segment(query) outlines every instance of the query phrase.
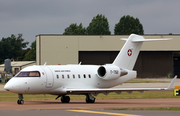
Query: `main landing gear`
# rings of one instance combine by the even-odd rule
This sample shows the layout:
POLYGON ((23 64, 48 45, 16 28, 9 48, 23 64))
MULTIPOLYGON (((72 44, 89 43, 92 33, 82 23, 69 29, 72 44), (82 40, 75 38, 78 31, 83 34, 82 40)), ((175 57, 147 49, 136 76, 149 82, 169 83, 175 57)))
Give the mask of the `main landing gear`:
MULTIPOLYGON (((86 95, 86 100, 85 98, 86 102, 87 103, 94 103, 95 101, 95 97, 93 97, 90 93, 86 93, 88 94, 84 94, 86 95)), ((68 96, 63 95, 59 95, 59 97, 58 95, 56 99, 59 99, 57 98, 61 97, 61 102, 64 103, 69 103, 70 101, 70 97, 68 96)))
POLYGON ((61 98, 61 102, 64 103, 69 103, 70 99, 70 97, 68 96, 63 95, 61 98))
POLYGON ((86 95, 86 103, 94 103, 95 101, 95 97, 94 97, 89 93, 87 94, 86 95))
POLYGON ((59 99, 57 98, 61 97, 61 102, 64 103, 69 103, 70 99, 70 97, 69 96, 61 95, 63 96, 59 95, 58 95, 56 99, 59 99))
POLYGON ((19 101, 18 99, 17 104, 24 104, 23 98, 23 94, 18 94, 19 101))

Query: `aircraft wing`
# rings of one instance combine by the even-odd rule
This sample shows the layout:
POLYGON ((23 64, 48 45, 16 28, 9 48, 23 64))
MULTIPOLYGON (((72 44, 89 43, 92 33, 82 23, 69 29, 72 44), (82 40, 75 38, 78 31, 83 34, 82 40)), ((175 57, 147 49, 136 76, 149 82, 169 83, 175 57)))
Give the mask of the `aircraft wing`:
POLYGON ((134 91, 138 91, 142 93, 145 91, 151 91, 162 90, 166 90, 174 88, 174 84, 176 80, 177 76, 175 76, 173 80, 171 82, 167 88, 101 88, 85 89, 75 89, 67 88, 66 90, 68 95, 69 94, 78 94, 91 93, 96 96, 97 95, 100 93, 102 93, 106 95, 107 95, 111 92, 115 92, 119 94, 122 92, 126 92, 131 93, 134 91))

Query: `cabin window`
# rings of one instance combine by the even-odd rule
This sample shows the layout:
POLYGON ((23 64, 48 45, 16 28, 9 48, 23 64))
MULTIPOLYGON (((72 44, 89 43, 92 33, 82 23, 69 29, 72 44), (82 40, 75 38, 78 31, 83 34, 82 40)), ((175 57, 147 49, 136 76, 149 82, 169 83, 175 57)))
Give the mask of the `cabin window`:
POLYGON ((57 75, 57 79, 59 79, 59 75, 57 75))
POLYGON ((23 72, 21 72, 15 77, 40 77, 40 72, 38 71, 27 71, 23 72))
POLYGON ((73 75, 74 80, 75 79, 75 75, 73 75))
POLYGON ((67 74, 68 80, 70 78, 69 74, 68 76, 67 74))
POLYGON ((91 75, 89 73, 89 78, 91 78, 91 75))
POLYGON ((84 78, 86 78, 86 75, 84 73, 84 78))
POLYGON ((80 75, 78 75, 78 78, 80 78, 80 75))
POLYGON ((62 75, 63 80, 64 79, 64 75, 62 75))

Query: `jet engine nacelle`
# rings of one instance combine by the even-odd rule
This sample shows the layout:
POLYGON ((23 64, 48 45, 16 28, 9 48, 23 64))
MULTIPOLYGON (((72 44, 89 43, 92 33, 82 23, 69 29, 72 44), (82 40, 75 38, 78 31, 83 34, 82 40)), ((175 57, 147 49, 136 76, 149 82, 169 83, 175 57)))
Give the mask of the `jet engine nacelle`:
POLYGON ((97 71, 97 74, 99 78, 106 80, 111 80, 116 79, 122 76, 127 74, 128 72, 122 69, 117 66, 113 65, 102 65, 104 66, 100 66, 97 71))

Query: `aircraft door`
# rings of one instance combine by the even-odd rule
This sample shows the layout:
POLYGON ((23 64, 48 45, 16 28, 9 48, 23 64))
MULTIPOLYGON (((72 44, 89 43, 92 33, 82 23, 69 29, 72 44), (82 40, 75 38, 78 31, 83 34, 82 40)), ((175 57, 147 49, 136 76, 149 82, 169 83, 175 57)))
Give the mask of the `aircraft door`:
POLYGON ((46 79, 46 87, 49 88, 53 87, 54 81, 54 79, 52 71, 49 67, 45 66, 42 66, 43 70, 44 68, 46 79))

